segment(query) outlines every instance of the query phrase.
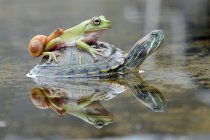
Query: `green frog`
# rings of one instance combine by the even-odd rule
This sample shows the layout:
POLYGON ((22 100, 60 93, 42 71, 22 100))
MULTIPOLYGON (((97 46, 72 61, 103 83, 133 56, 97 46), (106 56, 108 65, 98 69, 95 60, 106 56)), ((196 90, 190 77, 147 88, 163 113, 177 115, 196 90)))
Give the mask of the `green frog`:
POLYGON ((52 37, 46 37, 42 35, 38 35, 33 38, 29 44, 28 50, 31 55, 31 56, 36 57, 42 55, 48 55, 49 57, 48 62, 52 62, 50 61, 53 60, 56 62, 60 62, 57 60, 57 56, 60 53, 55 51, 59 49, 59 48, 67 46, 76 46, 81 49, 87 51, 96 61, 97 59, 96 55, 101 55, 99 56, 106 57, 103 53, 103 49, 97 49, 90 46, 89 44, 97 43, 97 41, 101 34, 106 30, 110 28, 111 28, 111 22, 108 20, 103 16, 98 16, 100 17, 94 17, 88 20, 82 22, 78 25, 74 27, 64 30, 59 28, 59 29, 50 35, 52 37))

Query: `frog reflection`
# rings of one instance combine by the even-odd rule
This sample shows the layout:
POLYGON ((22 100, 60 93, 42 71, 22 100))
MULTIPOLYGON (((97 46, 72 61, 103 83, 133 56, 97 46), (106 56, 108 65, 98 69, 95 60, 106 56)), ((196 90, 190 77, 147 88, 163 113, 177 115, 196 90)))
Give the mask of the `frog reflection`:
POLYGON ((161 93, 155 88, 149 85, 137 74, 129 74, 112 78, 96 79, 85 78, 79 79, 66 79, 66 80, 38 78, 34 79, 37 84, 41 86, 35 87, 31 90, 30 96, 33 104, 38 108, 42 109, 46 109, 50 108, 60 115, 60 116, 64 116, 65 114, 69 114, 79 118, 93 125, 97 128, 101 128, 105 125, 110 124, 113 120, 113 114, 107 111, 99 102, 109 100, 113 98, 126 90, 130 90, 133 95, 135 96, 138 101, 151 109, 155 112, 160 112, 164 111, 165 107, 165 100, 161 93))
POLYGON ((34 87, 31 91, 30 95, 32 103, 38 108, 42 109, 46 109, 50 108, 55 111, 58 115, 63 117, 66 113, 70 114, 83 120, 93 125, 97 128, 100 128, 110 123, 113 119, 113 115, 106 110, 100 103, 99 101, 105 99, 105 94, 94 94, 85 96, 81 96, 81 97, 77 99, 69 97, 68 96, 65 92, 55 88, 38 87, 34 87))

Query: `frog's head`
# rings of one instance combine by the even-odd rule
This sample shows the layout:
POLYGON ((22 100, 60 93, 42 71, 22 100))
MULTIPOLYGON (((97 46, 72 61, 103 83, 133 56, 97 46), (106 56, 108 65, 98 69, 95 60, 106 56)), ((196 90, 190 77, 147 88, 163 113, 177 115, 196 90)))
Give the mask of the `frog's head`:
POLYGON ((147 56, 151 54, 159 48, 163 42, 164 38, 164 35, 162 30, 155 30, 153 31, 143 38, 138 41, 137 43, 143 47, 144 47, 143 50, 144 50, 146 54, 145 55, 147 56))
POLYGON ((84 40, 86 40, 86 42, 93 42, 97 41, 97 40, 104 31, 110 28, 111 28, 111 22, 108 20, 103 16, 98 16, 100 17, 94 17, 91 19, 85 21, 80 24, 81 27, 83 27, 82 31, 84 36, 84 40))
POLYGON ((83 117, 83 121, 84 120, 90 124, 95 126, 95 127, 99 129, 111 123, 112 123, 112 122, 114 118, 113 114, 107 111, 100 103, 101 102, 92 102, 91 104, 86 107, 86 114, 85 116, 87 117, 83 117))
POLYGON ((110 112, 109 114, 103 115, 87 115, 87 118, 90 124, 94 125, 95 127, 99 129, 105 126, 106 125, 110 124, 110 122, 111 124, 113 120, 113 116, 110 112))
POLYGON ((111 28, 111 22, 108 20, 103 16, 98 16, 100 17, 94 17, 90 19, 83 22, 83 23, 85 26, 84 33, 93 32, 97 31, 104 30, 111 28))

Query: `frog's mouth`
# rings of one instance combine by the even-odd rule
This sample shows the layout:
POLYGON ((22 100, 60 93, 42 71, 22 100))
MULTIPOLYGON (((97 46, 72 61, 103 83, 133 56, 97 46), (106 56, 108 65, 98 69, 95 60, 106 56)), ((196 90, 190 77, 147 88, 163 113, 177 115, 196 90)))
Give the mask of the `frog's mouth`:
POLYGON ((96 43, 98 39, 108 28, 102 28, 104 29, 100 29, 89 32, 84 33, 84 39, 86 43, 96 43))
POLYGON ((94 29, 95 30, 85 32, 85 34, 97 33, 104 32, 108 29, 110 28, 98 28, 94 29))

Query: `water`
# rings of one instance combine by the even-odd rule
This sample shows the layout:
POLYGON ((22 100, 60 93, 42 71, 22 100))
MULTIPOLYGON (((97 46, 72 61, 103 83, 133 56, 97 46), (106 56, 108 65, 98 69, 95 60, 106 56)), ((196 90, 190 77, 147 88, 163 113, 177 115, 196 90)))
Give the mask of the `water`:
MULTIPOLYGON (((209 1, 205 0, 180 0, 176 1, 156 0, 141 0, 125 1, 127 0, 115 1, 109 0, 103 1, 93 0, 87 1, 83 0, 73 1, 61 0, 58 2, 54 0, 39 1, 25 0, 0 0, 0 44, 1 48, 0 53, 0 107, 0 139, 7 140, 18 139, 72 139, 76 138, 93 139, 101 138, 144 139, 210 139, 210 120, 209 116, 210 112, 209 105, 210 107, 210 65, 209 61, 210 31, 210 22, 209 1), (128 86, 123 78, 116 80, 109 80, 105 82, 100 80, 89 84, 88 88, 99 88, 99 91, 111 86, 119 86, 122 91, 110 100, 104 100, 90 107, 97 107, 109 114, 113 115, 112 123, 109 124, 100 129, 96 129, 94 126, 80 118, 76 117, 71 114, 66 114, 63 118, 58 116, 52 109, 39 109, 33 105, 30 98, 31 90, 36 87, 41 89, 42 85, 38 85, 31 79, 24 77, 26 73, 37 64, 40 59, 34 59, 29 56, 27 52, 27 46, 30 39, 37 34, 48 34, 58 27, 68 28, 77 24, 91 17, 100 15, 104 15, 112 21, 113 27, 102 36, 101 40, 106 41, 113 44, 124 51, 128 52, 135 41, 154 29, 162 29, 165 34, 165 45, 152 55, 141 65, 141 69, 145 71, 138 76, 145 84, 159 91, 161 96, 164 101, 164 112, 160 111, 155 112, 149 107, 138 100, 131 91, 127 90, 128 86), (101 86, 94 87, 97 83, 101 86)), ((79 86, 84 89, 84 83, 78 84, 75 80, 74 86, 79 86)), ((140 80, 137 84, 141 85, 140 80)))

